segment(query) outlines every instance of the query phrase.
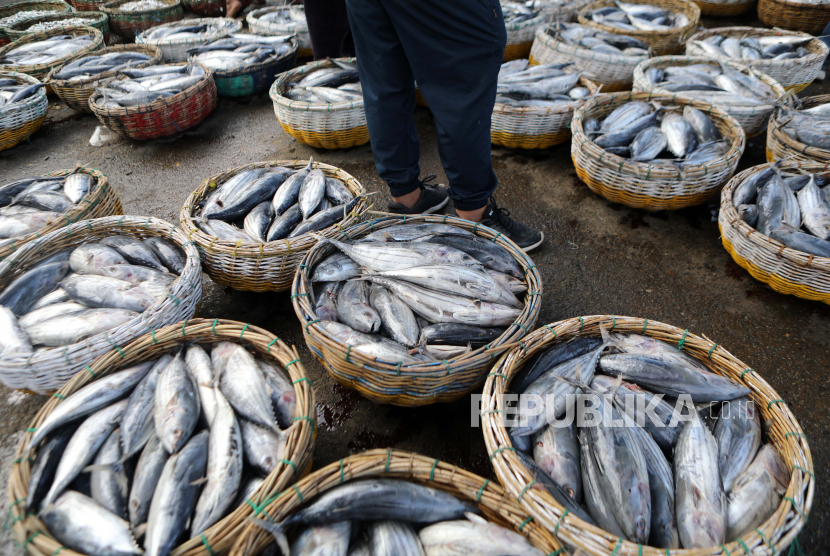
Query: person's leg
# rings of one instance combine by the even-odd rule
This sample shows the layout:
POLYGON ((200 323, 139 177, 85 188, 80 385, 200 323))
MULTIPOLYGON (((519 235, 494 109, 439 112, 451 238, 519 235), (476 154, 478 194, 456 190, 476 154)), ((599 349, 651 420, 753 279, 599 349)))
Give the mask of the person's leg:
POLYGON ((354 46, 352 40, 345 0, 304 0, 304 8, 315 60, 334 58, 354 55, 354 46))

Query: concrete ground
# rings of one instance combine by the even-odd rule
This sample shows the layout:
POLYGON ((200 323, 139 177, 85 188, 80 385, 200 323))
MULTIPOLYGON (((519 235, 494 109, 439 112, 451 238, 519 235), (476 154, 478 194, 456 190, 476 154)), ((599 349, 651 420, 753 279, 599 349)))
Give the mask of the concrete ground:
MULTIPOLYGON (((651 213, 613 204, 595 194, 576 178, 567 143, 538 153, 493 147, 493 164, 500 180, 498 199, 517 219, 545 230, 546 244, 531 255, 544 276, 544 302, 538 325, 580 315, 603 314, 640 316, 674 325, 717 341, 765 378, 790 405, 808 437, 819 482, 809 522, 798 540, 807 555, 827 556, 826 530, 830 524, 827 469, 830 462, 830 378, 830 308, 826 305, 777 294, 736 265, 722 246, 712 211, 717 201, 681 211, 651 213)), ((379 192, 375 206, 384 207, 389 193, 376 174, 369 144, 344 151, 322 151, 299 144, 280 129, 267 95, 242 101, 221 99, 215 112, 197 128, 173 139, 137 143, 119 139, 98 149, 87 143, 98 122, 93 116, 79 115, 53 100, 48 122, 27 143, 0 153, 0 184, 18 177, 86 164, 104 171, 120 197, 127 214, 156 216, 178 224, 179 209, 190 192, 206 177, 247 162, 313 157, 351 172, 368 190, 379 192)), ((201 317, 234 319, 264 327, 297 346, 317 392, 319 429, 313 457, 316 468, 363 450, 390 446, 433 456, 494 479, 480 431, 470 428, 470 397, 446 404, 410 409, 375 405, 333 381, 306 348, 287 293, 255 294, 219 287, 205 276, 201 317)), ((0 388, 0 489, 4 489, 14 448, 29 420, 45 399, 0 388)), ((415 116, 422 147, 422 175, 435 173, 445 182, 435 143, 436 130, 429 110, 418 108, 415 116)), ((763 136, 750 140, 740 169, 763 162, 763 136)), ((19 555, 7 532, 0 533, 0 554, 19 555)), ((5 515, 5 497, 0 495, 0 515, 5 515)), ((824 88, 819 84, 804 93, 824 88)))

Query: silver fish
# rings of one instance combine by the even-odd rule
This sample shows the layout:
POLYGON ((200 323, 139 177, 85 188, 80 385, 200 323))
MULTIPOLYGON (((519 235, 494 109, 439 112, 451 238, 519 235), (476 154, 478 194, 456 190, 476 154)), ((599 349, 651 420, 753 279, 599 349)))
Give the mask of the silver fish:
POLYGON ((336 302, 339 291, 343 283, 339 282, 320 282, 314 289, 315 309, 315 313, 318 319, 337 322, 337 307, 336 302))
POLYGON ((758 216, 758 231, 765 235, 769 236, 771 231, 779 227, 784 219, 785 189, 789 189, 784 185, 780 176, 777 172, 773 172, 763 186, 758 189, 757 196, 758 216))
POLYGON ((215 376, 210 357, 201 346, 195 344, 187 347, 185 358, 187 369, 193 381, 196 385, 199 394, 201 410, 209 427, 212 422, 217 411, 216 392, 214 382, 215 376))
POLYGON ((63 187, 64 194, 67 196, 72 203, 77 203, 87 195, 91 189, 94 182, 94 178, 88 174, 78 172, 68 176, 64 182, 63 187))
POLYGON ((86 310, 87 306, 74 302, 65 302, 51 305, 32 311, 22 316, 18 321, 21 328, 26 329, 31 326, 44 322, 54 317, 74 314, 86 310))
POLYGON ((242 417, 278 433, 279 429, 276 423, 266 381, 254 358, 245 348, 234 344, 235 349, 231 352, 225 369, 221 369, 214 365, 215 375, 222 393, 230 404, 242 417))
POLYGON ((5 287, 0 295, 0 305, 8 307, 16 316, 21 316, 29 312, 35 305, 39 298, 51 292, 67 274, 70 266, 65 262, 55 262, 39 265, 21 274, 5 287))
POLYGON ((652 106, 647 103, 640 101, 634 101, 619 106, 606 116, 599 128, 602 133, 609 133, 623 129, 644 116, 650 114, 653 110, 652 106))
POLYGON ((691 124, 681 115, 674 113, 668 113, 664 117, 661 123, 661 129, 666 137, 669 150, 677 157, 684 157, 695 149, 697 145, 697 136, 691 124))
POLYGON ((631 155, 632 160, 643 162, 651 160, 657 157, 667 146, 667 138, 657 126, 647 128, 638 133, 631 144, 631 155))
POLYGON ((527 291, 527 284, 521 280, 512 276, 491 269, 485 268, 485 272, 514 294, 519 294, 527 291))
POLYGON ((793 249, 822 257, 830 257, 830 241, 823 240, 812 235, 801 232, 797 229, 782 223, 778 228, 771 230, 769 234, 771 238, 776 240, 793 249))
POLYGON ((198 392, 187 370, 182 350, 180 351, 161 372, 156 385, 154 400, 154 415, 155 429, 166 451, 172 454, 177 453, 185 444, 193 433, 200 415, 200 401, 198 392))
POLYGON ((228 221, 232 221, 240 219, 258 205, 266 201, 270 202, 277 189, 287 178, 292 172, 288 169, 276 168, 272 171, 268 170, 255 172, 256 179, 236 188, 225 198, 217 201, 221 208, 204 215, 208 218, 228 221))
POLYGON ((266 200, 255 206, 244 218, 244 231, 252 238, 258 241, 265 241, 267 237, 267 233, 270 227, 274 217, 273 207, 270 201, 266 200))
POLYGON ((369 543, 371 548, 371 553, 376 556, 424 556, 425 554, 418 535, 409 523, 394 521, 375 521, 370 524, 368 530, 369 543))
POLYGON ((471 232, 455 226, 445 224, 429 223, 424 223, 420 224, 403 224, 376 231, 369 234, 360 239, 360 242, 367 242, 371 241, 382 242, 392 241, 397 242, 407 242, 435 234, 456 234, 460 235, 473 236, 471 232))
POLYGON ((539 467, 568 492, 571 497, 578 503, 582 498, 582 480, 580 470, 580 456, 579 445, 574 424, 565 427, 558 423, 557 426, 549 425, 534 435, 533 440, 533 457, 539 467))
POLYGON ((742 220, 752 227, 756 227, 758 220, 758 209, 757 205, 753 204, 743 204, 738 207, 738 213, 742 220))
POLYGON ((377 272, 391 270, 395 270, 430 264, 453 264, 480 268, 480 264, 473 257, 454 248, 443 245, 421 242, 411 242, 389 243, 370 242, 350 244, 331 239, 325 239, 321 240, 332 244, 360 265, 377 272))
POLYGON ((761 430, 759 413, 757 407, 747 396, 723 404, 713 432, 719 448, 718 463, 724 490, 727 494, 731 491, 739 475, 743 473, 753 460, 757 451, 761 444, 761 430))
POLYGON ((36 513, 40 510, 41 502, 51 486, 56 470, 66 446, 77 428, 73 423, 55 430, 39 450, 36 458, 32 465, 28 487, 26 503, 26 511, 36 513))
POLYGON ((332 204, 334 206, 346 204, 355 197, 342 181, 335 178, 326 178, 326 185, 325 196, 332 204))
POLYGON ((338 282, 343 281, 360 276, 360 269, 359 265, 347 256, 338 251, 322 260, 314 269, 311 278, 311 282, 338 282))
POLYGON ((693 129, 698 139, 698 143, 701 144, 719 140, 723 137, 720 132, 715 126, 711 119, 699 110, 691 106, 685 106, 683 112, 683 118, 693 129))
POLYGON ((171 290, 172 287, 178 277, 174 274, 165 271, 163 272, 142 266, 127 264, 104 267, 100 270, 103 276, 125 281, 139 287, 157 299, 164 299, 171 290))
POLYGON ((326 189, 326 177, 322 170, 315 169, 310 171, 302 183, 298 196, 298 203, 304 219, 310 217, 318 208, 325 195, 326 189))
POLYGON ((30 312, 53 304, 67 302, 71 301, 65 291, 58 287, 50 293, 46 294, 34 303, 30 308, 30 312))
POLYGON ((70 266, 73 271, 80 274, 98 274, 101 267, 127 263, 126 259, 117 251, 102 244, 93 243, 79 246, 71 254, 69 260, 70 266))
POLYGON ((144 243, 150 247, 165 267, 171 272, 180 275, 184 269, 186 262, 186 258, 184 252, 177 246, 173 243, 163 238, 155 237, 144 239, 144 243))
POLYGON ((424 528, 418 534, 426 556, 444 556, 449 554, 471 556, 500 556, 511 555, 544 556, 543 552, 531 544, 526 537, 511 530, 486 520, 474 514, 467 514, 467 520, 444 521, 424 528))
POLYGON ((52 347, 62 346, 76 343, 96 334, 110 330, 129 322, 139 317, 139 313, 133 311, 121 309, 90 309, 85 311, 57 317, 30 327, 26 332, 32 343, 52 347))
POLYGON ((63 280, 60 285, 72 299, 89 307, 123 309, 140 313, 156 303, 156 298, 140 287, 125 281, 98 275, 71 275, 63 280))
POLYGON ((283 429, 288 429, 293 424, 296 412, 296 393, 293 385, 287 373, 268 361, 258 358, 257 357, 256 361, 266 379, 268 386, 270 396, 277 420, 279 426, 283 429))
POLYGON ((12 311, 8 307, 0 305, 0 356, 26 356, 32 353, 33 349, 28 335, 21 327, 17 319, 12 311))
POLYGON ((803 221, 804 227, 814 235, 821 239, 826 240, 830 237, 830 203, 827 198, 816 185, 814 179, 811 179, 806 186, 801 189, 797 194, 797 198, 803 221))
POLYGON ((274 209, 275 215, 281 215, 292 206, 298 203, 300 189, 304 181, 313 168, 313 159, 310 159, 308 165, 287 178, 275 193, 272 201, 274 209))
POLYGON ((156 257, 154 252, 141 241, 133 237, 116 235, 105 238, 100 243, 115 250, 122 255, 126 261, 132 264, 144 266, 162 272, 166 272, 167 270, 156 257))
POLYGON ((731 542, 758 527, 772 515, 778 507, 789 483, 790 475, 783 459, 772 444, 765 444, 758 452, 751 464, 738 478, 731 493, 727 497, 727 542, 731 542))
POLYGON ((357 331, 346 325, 330 321, 321 321, 320 326, 336 340, 348 345, 353 346, 354 350, 387 362, 417 363, 429 358, 420 357, 410 354, 407 348, 396 342, 375 334, 365 334, 357 331))
POLYGON ((299 533, 291 545, 290 554, 286 552, 286 556, 346 556, 348 549, 352 526, 349 520, 332 524, 311 526, 299 533))
POLYGON ((390 338, 406 346, 411 347, 417 345, 420 331, 414 315, 408 305, 389 292, 386 288, 379 286, 372 286, 369 296, 370 303, 381 319, 381 330, 390 338))
POLYGON ((155 400, 155 390, 160 374, 172 360, 172 355, 166 354, 154 362, 151 362, 152 367, 135 387, 129 397, 128 404, 121 421, 121 437, 124 454, 128 458, 140 451, 155 433, 155 426, 153 417, 155 400))
POLYGON ((275 432, 259 426, 244 419, 240 419, 239 422, 244 455, 245 459, 253 468, 266 475, 270 474, 283 456, 288 435, 281 431, 275 432))
POLYGON ((595 520, 598 526, 617 537, 624 538, 624 534, 611 510, 611 504, 600 483, 600 468, 596 460, 591 454, 591 448, 587 436, 587 432, 583 429, 579 429, 579 435, 581 459, 580 457, 585 502, 591 517, 595 520))
POLYGON ((159 438, 154 433, 143 449, 135 468, 128 503, 128 509, 130 525, 134 528, 147 521, 154 491, 169 455, 163 447, 159 438))
POLYGON ((94 500, 119 517, 127 518, 128 479, 123 466, 122 458, 120 429, 116 428, 102 445, 91 467, 90 479, 91 493, 94 500))
POLYGON ((274 219, 267 232, 266 241, 273 241, 287 237, 294 230, 296 225, 302 220, 302 214, 299 205, 295 204, 274 219))
POLYGON ((347 282, 340 288, 337 299, 337 320, 363 333, 375 333, 381 328, 381 319, 376 310, 369 305, 368 298, 368 282, 360 280, 347 282))

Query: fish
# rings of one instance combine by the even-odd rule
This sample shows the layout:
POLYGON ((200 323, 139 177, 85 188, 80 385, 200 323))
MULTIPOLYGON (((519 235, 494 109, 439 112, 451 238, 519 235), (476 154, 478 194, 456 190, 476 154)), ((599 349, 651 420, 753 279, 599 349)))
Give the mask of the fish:
POLYGON ((383 520, 372 522, 368 528, 368 535, 371 554, 379 556, 425 556, 425 552, 418 535, 410 524, 404 522, 383 520))
POLYGON ((472 514, 468 514, 466 520, 443 521, 423 528, 418 535, 426 556, 438 556, 449 554, 489 556, 499 556, 509 554, 519 554, 531 556, 544 556, 543 552, 534 546, 522 535, 472 514))
POLYGON ((642 162, 651 160, 657 157, 667 147, 667 140, 665 135, 657 126, 644 129, 637 134, 631 144, 631 158, 636 161, 642 162))
POLYGON ((296 392, 290 378, 287 373, 270 362, 257 357, 256 361, 266 379, 272 404, 279 427, 283 429, 287 429, 291 427, 294 421, 296 412, 296 392))
POLYGON ((205 79, 205 72, 203 68, 194 64, 189 64, 185 66, 162 64, 150 68, 136 69, 123 69, 119 71, 119 77, 114 80, 106 80, 94 84, 95 92, 92 98, 91 102, 101 107, 110 104, 115 108, 123 108, 139 106, 150 104, 162 98, 168 98, 183 92, 205 79))
MULTIPOLYGON (((580 519, 592 525, 598 525, 591 515, 587 512, 578 504, 574 500, 563 487, 562 487, 541 469, 529 455, 521 451, 515 452, 521 463, 530 473, 533 478, 536 482, 532 488, 537 488, 548 493, 566 510, 580 519)), ((583 475, 583 491, 585 484, 583 475)))
POLYGON ((274 432, 244 419, 239 420, 244 456, 249 465, 264 475, 270 474, 283 456, 287 440, 287 435, 281 431, 274 432))
POLYGON ((313 159, 310 159, 308 165, 287 178, 275 193, 272 201, 275 215, 280 216, 287 210, 294 205, 298 203, 301 186, 313 167, 313 159))
POLYGON ((567 342, 562 342, 555 344, 540 355, 532 364, 524 366, 511 380, 509 386, 511 391, 519 394, 523 392, 541 376, 562 363, 596 350, 603 342, 602 338, 592 337, 580 337, 567 342))
POLYGON ((691 421, 686 424, 679 436, 674 453, 674 473, 675 477, 676 517, 681 545, 685 548, 704 548, 720 545, 726 542, 727 523, 727 503, 719 470, 717 441, 707 427, 704 426, 695 412, 691 421))
POLYGON ((134 529, 147 521, 150 509, 150 504, 157 484, 169 456, 157 435, 153 434, 143 449, 136 465, 128 500, 128 510, 130 526, 134 529))
POLYGON ((290 175, 290 170, 282 168, 260 169, 249 174, 248 178, 242 181, 236 186, 229 187, 228 196, 216 199, 217 209, 208 211, 203 210, 203 215, 209 219, 217 219, 227 221, 233 221, 241 219, 255 207, 263 202, 270 201, 278 189, 290 175))
POLYGON ((64 213, 72 207, 73 203, 62 192, 41 190, 22 194, 14 198, 14 205, 22 205, 32 207, 42 211, 49 211, 57 213, 64 213))
MULTIPOLYGON (((413 313, 407 304, 389 292, 386 288, 379 286, 372 286, 369 292, 369 301, 371 306, 376 312, 380 321, 380 329, 386 336, 408 347, 413 347, 418 344, 420 330, 413 313)), ((353 283, 364 283, 362 282, 348 282, 344 288, 353 283)), ((338 308, 340 307, 338 298, 338 308)))
POLYGON ((722 135, 710 118, 698 109, 691 106, 685 106, 683 110, 683 118, 691 127, 694 131, 697 138, 697 142, 701 145, 722 139, 722 135))
POLYGON ((464 235, 464 236, 475 237, 471 232, 459 227, 445 224, 429 223, 422 223, 418 224, 402 224, 369 233, 358 241, 361 242, 372 242, 370 241, 383 242, 391 241, 398 242, 407 242, 439 234, 464 235))
POLYGON ((385 243, 371 242, 351 244, 328 238, 321 238, 319 242, 333 245, 360 265, 370 270, 377 272, 403 269, 431 264, 448 264, 468 266, 475 268, 480 268, 480 263, 467 253, 450 246, 424 242, 407 242, 385 243))
POLYGON ((0 305, 0 356, 27 356, 31 354, 33 350, 28 333, 23 330, 14 314, 8 307, 0 305))
POLYGON ((667 141, 669 150, 677 157, 684 157, 693 151, 697 145, 697 136, 693 127, 684 117, 674 113, 669 113, 665 115, 661 124, 661 130, 665 134, 667 141))
POLYGON ((274 432, 279 433, 269 395, 266 380, 253 356, 243 347, 234 344, 227 361, 227 367, 223 369, 214 363, 215 376, 221 392, 230 404, 241 416, 274 432))
POLYGON ((41 323, 58 316, 74 314, 86 310, 87 306, 74 302, 66 302, 49 305, 29 312, 18 319, 19 326, 25 331, 29 327, 41 323))
POLYGON ((244 218, 244 230, 254 241, 266 241, 268 230, 270 229, 274 216, 273 207, 269 199, 255 206, 244 218))
POLYGON ((601 468, 592 453, 586 430, 581 428, 578 433, 581 455, 580 460, 585 502, 589 513, 598 526, 611 534, 620 538, 625 538, 625 534, 617 523, 616 518, 611 510, 611 501, 605 493, 600 483, 601 468))
POLYGON ((34 209, 28 209, 33 212, 22 214, 4 215, 0 215, 0 239, 11 239, 28 234, 36 232, 53 223, 63 218, 62 214, 49 211, 34 211, 34 209))
POLYGON ((159 437, 166 451, 171 454, 176 454, 183 447, 194 432, 200 413, 200 401, 197 389, 188 372, 182 351, 180 350, 160 373, 155 389, 153 414, 156 433, 159 437))
POLYGON ((345 184, 341 181, 339 179, 326 177, 326 181, 325 198, 327 199, 335 206, 346 204, 350 202, 354 197, 354 196, 345 184))
MULTIPOLYGON (((769 231, 769 236, 773 239, 780 242, 790 248, 820 257, 830 257, 830 241, 823 240, 812 235, 804 233, 793 227, 783 223, 778 227, 769 231)), ((760 226, 760 215, 759 217, 759 228, 760 226)))
POLYGON ((804 227, 811 233, 818 238, 824 240, 830 239, 830 202, 828 199, 817 186, 813 178, 797 193, 797 199, 804 227))
POLYGON ((558 424, 549 425, 534 435, 532 440, 533 446, 533 456, 536 463, 578 503, 582 500, 582 481, 580 469, 580 453, 576 430, 573 424, 566 426, 558 424))
POLYGON ((164 300, 170 293, 174 283, 178 277, 165 271, 161 272, 147 267, 127 264, 129 265, 117 265, 110 267, 103 267, 101 270, 102 275, 107 277, 125 281, 130 283, 140 288, 157 300, 164 300))
POLYGON ((342 283, 338 282, 321 282, 318 286, 314 288, 315 310, 315 314, 320 320, 337 321, 337 307, 336 302, 342 283))
POLYGON ((302 556, 346 556, 348 549, 352 526, 350 521, 344 521, 336 523, 324 525, 310 526, 301 531, 291 544, 291 554, 302 556))
POLYGON ((461 346, 469 346, 475 349, 482 347, 496 340, 505 332, 504 328, 483 327, 456 323, 435 323, 420 328, 417 344, 461 346))
POLYGON ((113 249, 123 256, 126 261, 131 264, 147 267, 162 272, 167 272, 167 268, 158 260, 153 251, 149 248, 141 241, 133 237, 116 235, 104 238, 100 243, 113 249))
POLYGON ((360 276, 360 266, 354 261, 343 253, 337 252, 322 260, 314 269, 311 275, 311 282, 338 282, 348 280, 360 276))
POLYGON ((67 274, 70 266, 67 262, 55 262, 37 266, 21 274, 5 287, 0 295, 0 305, 7 307, 15 316, 22 316, 29 312, 40 298, 54 290, 67 274))
POLYGON ((169 271, 177 275, 181 275, 186 264, 186 258, 182 250, 171 242, 159 237, 151 237, 144 240, 145 244, 152 249, 156 256, 169 271))
POLYGON ((430 359, 411 355, 406 347, 398 343, 378 335, 361 333, 346 325, 331 321, 321 321, 320 325, 324 331, 338 341, 353 347, 354 351, 362 353, 370 357, 374 357, 384 361, 395 363, 417 363, 430 359))
POLYGON ((89 309, 82 312, 59 316, 30 327, 26 332, 33 344, 51 347, 56 347, 74 344, 97 334, 114 329, 135 319, 139 318, 140 313, 128 310, 108 308, 104 309, 89 309))
POLYGON ((742 220, 752 227, 756 226, 758 221, 759 213, 757 205, 753 204, 743 204, 738 207, 738 213, 742 220))
POLYGON ((326 189, 326 177, 322 170, 315 169, 310 171, 302 183, 300 189, 298 196, 298 204, 305 220, 314 213, 319 206, 325 195, 326 189))
MULTIPOLYGON (((128 404, 121 419, 120 433, 125 460, 129 458, 141 450, 155 433, 154 413, 155 401, 155 390, 160 375, 172 360, 171 354, 166 354, 156 360, 145 364, 152 365, 149 370, 133 389, 128 400, 128 404)), ((102 380, 91 383, 96 384, 102 380)))
POLYGON ((526 283, 519 279, 500 272, 485 268, 485 272, 492 277, 503 286, 513 293, 517 294, 526 292, 528 288, 526 283))
POLYGON ((127 516, 128 480, 123 466, 122 457, 120 428, 116 428, 102 445, 91 466, 90 479, 92 497, 99 504, 124 520, 127 516))
POLYGON ((76 424, 69 424, 55 429, 46 441, 40 448, 31 468, 26 501, 26 511, 36 513, 40 510, 41 503, 53 482, 57 468, 66 447, 77 428, 76 424))
POLYGON ((761 429, 759 412, 754 403, 747 397, 742 397, 728 403, 724 403, 713 431, 718 447, 718 463, 724 491, 728 494, 732 489, 736 481, 752 462, 761 444, 761 429))
POLYGON ((363 333, 374 333, 379 331, 381 326, 381 318, 376 310, 370 305, 368 300, 369 286, 366 281, 347 281, 339 290, 336 303, 337 315, 337 320, 363 333))
POLYGON ((296 227, 302 220, 302 214, 299 205, 295 204, 289 208, 282 214, 274 218, 266 234, 266 241, 273 241, 287 237, 296 227))
POLYGON ((732 490, 727 496, 727 524, 726 541, 731 542, 760 526, 777 510, 789 484, 790 474, 781 456, 772 444, 765 444, 759 451, 747 469, 738 477, 732 490))
MULTIPOLYGON (((454 233, 439 233, 426 236, 417 241, 426 241, 446 245, 469 255, 486 269, 497 271, 519 279, 525 279, 525 273, 513 257, 502 247, 493 242, 477 236, 452 232, 454 233)), ((464 266, 474 266, 472 263, 464 266)))
POLYGON ((204 476, 208 457, 208 443, 209 433, 203 430, 189 439, 179 452, 171 455, 164 466, 151 501, 145 538, 145 556, 166 556, 173 547, 190 517, 200 489, 199 484, 193 484, 204 476))
POLYGON ((99 274, 99 269, 106 266, 111 266, 121 264, 127 264, 126 259, 117 251, 99 243, 91 243, 82 245, 74 249, 71 254, 69 260, 69 265, 71 270, 79 274, 99 274))
POLYGON ((186 348, 185 360, 188 372, 198 391, 200 402, 200 407, 205 421, 209 427, 215 416, 217 409, 217 396, 214 382, 215 376, 210 357, 202 347, 194 343, 186 348))
POLYGON ((758 206, 758 231, 765 235, 770 235, 773 229, 778 228, 783 222, 785 216, 784 211, 786 189, 781 178, 777 173, 773 173, 763 187, 758 189, 756 205, 758 206))
POLYGON ((107 308, 122 309, 142 313, 157 302, 156 298, 140 287, 123 280, 97 275, 79 275, 70 275, 59 283, 62 288, 75 301, 91 308, 107 308))

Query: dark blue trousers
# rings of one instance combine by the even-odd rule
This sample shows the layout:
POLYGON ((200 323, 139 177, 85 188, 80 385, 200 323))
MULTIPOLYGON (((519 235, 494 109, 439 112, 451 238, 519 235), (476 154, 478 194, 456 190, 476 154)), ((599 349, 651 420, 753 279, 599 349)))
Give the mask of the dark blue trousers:
POLYGON ((484 207, 498 184, 491 163, 490 121, 496 94, 496 83, 506 41, 506 32, 499 0, 346 0, 356 52, 372 149, 378 173, 388 184, 394 197, 413 192, 418 186, 420 151, 413 117, 416 81, 433 114, 437 130, 439 152, 449 182, 450 196, 458 210, 474 210, 484 207))

